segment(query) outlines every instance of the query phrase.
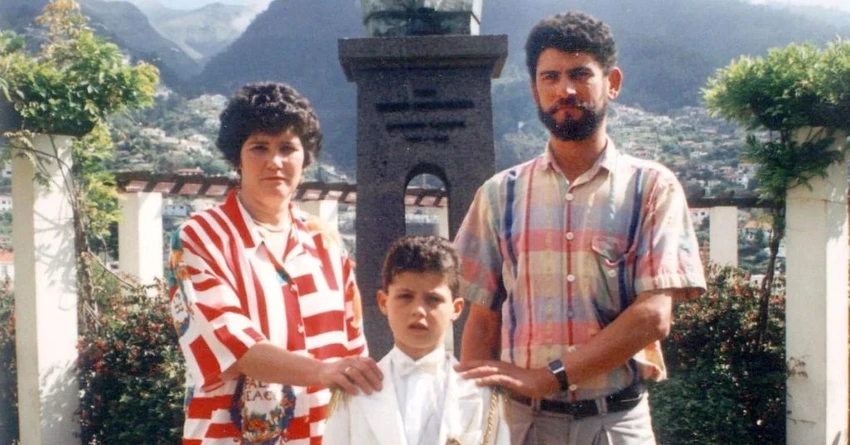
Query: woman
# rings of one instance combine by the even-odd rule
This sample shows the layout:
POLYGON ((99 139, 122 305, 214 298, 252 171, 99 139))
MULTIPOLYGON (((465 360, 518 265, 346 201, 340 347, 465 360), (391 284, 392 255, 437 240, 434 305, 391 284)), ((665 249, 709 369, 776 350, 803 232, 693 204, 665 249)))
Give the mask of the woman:
POLYGON ((343 253, 336 234, 329 234, 293 207, 292 198, 303 171, 321 150, 321 131, 312 105, 290 86, 274 82, 244 85, 232 98, 222 114, 217 146, 240 174, 240 187, 231 192, 221 206, 193 215, 174 236, 171 264, 174 278, 171 295, 173 318, 187 367, 186 417, 183 444, 248 444, 314 444, 321 441, 330 393, 328 387, 335 384, 350 393, 380 391, 382 374, 368 354, 361 326, 360 300, 350 260, 343 253))

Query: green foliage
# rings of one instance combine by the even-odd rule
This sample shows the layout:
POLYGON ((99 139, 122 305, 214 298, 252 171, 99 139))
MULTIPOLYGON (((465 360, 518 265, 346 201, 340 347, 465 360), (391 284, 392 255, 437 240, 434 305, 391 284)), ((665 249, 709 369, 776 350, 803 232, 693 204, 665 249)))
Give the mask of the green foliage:
POLYGON ((805 136, 806 142, 799 143, 791 138, 775 140, 761 141, 754 135, 748 135, 745 148, 742 152, 742 159, 760 165, 755 174, 755 178, 759 184, 757 191, 760 197, 766 200, 784 200, 788 189, 798 185, 808 185, 809 181, 817 177, 825 177, 827 168, 834 163, 841 161, 844 155, 842 151, 831 149, 834 139, 830 137, 805 136))
POLYGON ((744 125, 753 130, 762 129, 781 131, 805 127, 825 127, 835 129, 850 129, 850 72, 850 42, 839 40, 828 44, 824 51, 811 44, 792 44, 783 49, 771 49, 766 57, 742 57, 724 68, 719 69, 703 91, 708 109, 714 114, 744 125))
POLYGON ((751 130, 767 131, 767 141, 750 134, 741 156, 759 165, 756 175, 758 195, 769 202, 773 229, 768 245, 770 252, 760 297, 760 305, 756 337, 759 344, 764 341, 768 320, 768 307, 779 244, 785 233, 785 201, 788 189, 802 184, 806 185, 815 177, 825 177, 828 166, 845 158, 844 149, 832 150, 833 138, 850 129, 850 59, 850 41, 836 40, 822 50, 811 44, 791 44, 785 48, 769 50, 768 56, 755 58, 743 57, 717 72, 703 92, 710 113, 739 123, 751 130))
POLYGON ((14 305, 14 297, 9 291, 8 286, 1 286, 0 291, 0 415, 0 440, 10 443, 18 437, 17 380, 14 305))
MULTIPOLYGON (((95 278, 99 310, 96 316, 88 317, 78 343, 79 354, 77 375, 80 383, 81 397, 79 416, 81 443, 86 444, 134 444, 179 443, 184 415, 183 410, 184 389, 183 384, 184 367, 177 344, 176 331, 171 327, 169 303, 166 295, 149 296, 147 289, 123 281, 100 268, 95 278)), ((0 438, 11 441, 17 437, 17 405, 15 347, 14 294, 0 288, 0 377, 0 410, 10 422, 0 425, 0 438)))
POLYGON ((44 39, 37 54, 31 55, 27 53, 19 38, 12 33, 6 31, 0 39, 0 78, 4 78, 3 91, 21 118, 23 128, 35 132, 81 136, 89 132, 108 115, 128 109, 150 105, 158 77, 157 68, 143 62, 131 67, 126 63, 118 47, 97 36, 87 25, 77 3, 72 0, 52 0, 36 20, 44 29, 44 39))
POLYGON ((785 442, 785 411, 786 371, 784 347, 784 294, 778 291, 771 301, 767 334, 761 347, 754 341, 759 309, 758 288, 747 281, 746 273, 739 269, 711 266, 708 277, 708 293, 699 298, 679 303, 676 308, 671 334, 664 342, 669 379, 650 390, 654 424, 659 443, 671 445, 704 444, 772 444, 785 442))
MULTIPOLYGON (((114 148, 107 128, 100 124, 84 137, 75 140, 72 146, 73 174, 78 195, 75 199, 79 207, 79 216, 82 220, 81 224, 85 227, 89 246, 98 251, 109 251, 110 240, 113 236, 111 228, 119 222, 120 210, 114 175, 106 166, 114 158, 114 148)), ((114 258, 118 252, 110 252, 114 258)))
POLYGON ((171 327, 168 300, 163 296, 150 298, 140 289, 119 298, 113 298, 94 321, 98 329, 89 329, 80 343, 79 371, 82 393, 80 417, 82 441, 86 444, 141 443, 178 443, 182 431, 184 389, 182 384, 183 366, 179 353, 175 330, 171 327))

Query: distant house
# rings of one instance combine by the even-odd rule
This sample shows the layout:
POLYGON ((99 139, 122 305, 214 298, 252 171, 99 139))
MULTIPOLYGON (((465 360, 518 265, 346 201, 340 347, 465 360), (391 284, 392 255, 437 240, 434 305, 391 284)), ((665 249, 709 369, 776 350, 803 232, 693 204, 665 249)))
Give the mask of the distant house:
POLYGON ((7 195, 0 195, 0 212, 7 212, 12 211, 13 207, 13 201, 11 196, 7 195))
POLYGON ((0 283, 12 283, 14 280, 14 252, 7 250, 0 250, 0 283))
POLYGON ((156 138, 159 139, 163 138, 167 135, 164 130, 160 128, 149 127, 145 127, 140 130, 141 135, 152 138, 156 138))
POLYGON ((745 238, 749 241, 754 241, 756 238, 759 232, 761 232, 768 236, 772 233, 772 226, 768 223, 756 221, 750 221, 745 224, 743 230, 745 238))
POLYGON ((204 136, 205 135, 195 133, 186 138, 188 139, 187 140, 200 143, 202 144, 206 144, 210 142, 208 137, 204 136))
POLYGON ((188 216, 192 210, 192 206, 188 204, 176 204, 170 200, 166 200, 163 206, 162 212, 163 218, 183 218, 188 216))
POLYGON ((710 209, 702 208, 696 209, 690 209, 691 216, 694 222, 698 224, 703 222, 707 218, 710 216, 710 209))

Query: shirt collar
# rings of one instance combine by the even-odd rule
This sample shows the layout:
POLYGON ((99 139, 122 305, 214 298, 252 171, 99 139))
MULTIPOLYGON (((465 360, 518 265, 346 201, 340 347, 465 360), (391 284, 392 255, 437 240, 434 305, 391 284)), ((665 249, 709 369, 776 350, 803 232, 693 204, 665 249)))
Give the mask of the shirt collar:
MULTIPOLYGON (((610 175, 616 170, 617 160, 619 159, 620 153, 612 140, 608 137, 605 147, 589 170, 585 174, 589 173, 588 177, 591 178, 598 174, 599 170, 604 168, 610 175)), ((563 174, 560 168, 555 161, 550 145, 548 142, 542 156, 543 160, 542 167, 563 174)))
MULTIPOLYGON (((246 248, 254 248, 264 243, 264 238, 259 227, 238 198, 239 187, 235 187, 229 193, 223 206, 226 212, 231 216, 231 220, 242 235, 246 248)), ((303 229, 301 220, 295 216, 295 206, 291 201, 289 207, 290 217, 292 220, 290 235, 290 241, 295 240, 296 242, 300 239, 299 234, 303 229)), ((287 251, 290 252, 292 249, 288 247, 287 251)))

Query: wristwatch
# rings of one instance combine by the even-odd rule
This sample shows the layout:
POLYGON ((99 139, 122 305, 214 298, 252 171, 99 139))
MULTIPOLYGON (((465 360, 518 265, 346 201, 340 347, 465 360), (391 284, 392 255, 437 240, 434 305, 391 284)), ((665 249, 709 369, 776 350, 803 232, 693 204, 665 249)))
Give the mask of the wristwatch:
POLYGON ((560 391, 567 391, 570 387, 563 363, 560 359, 555 359, 548 363, 548 368, 550 372, 554 375, 558 382, 560 386, 560 391))

